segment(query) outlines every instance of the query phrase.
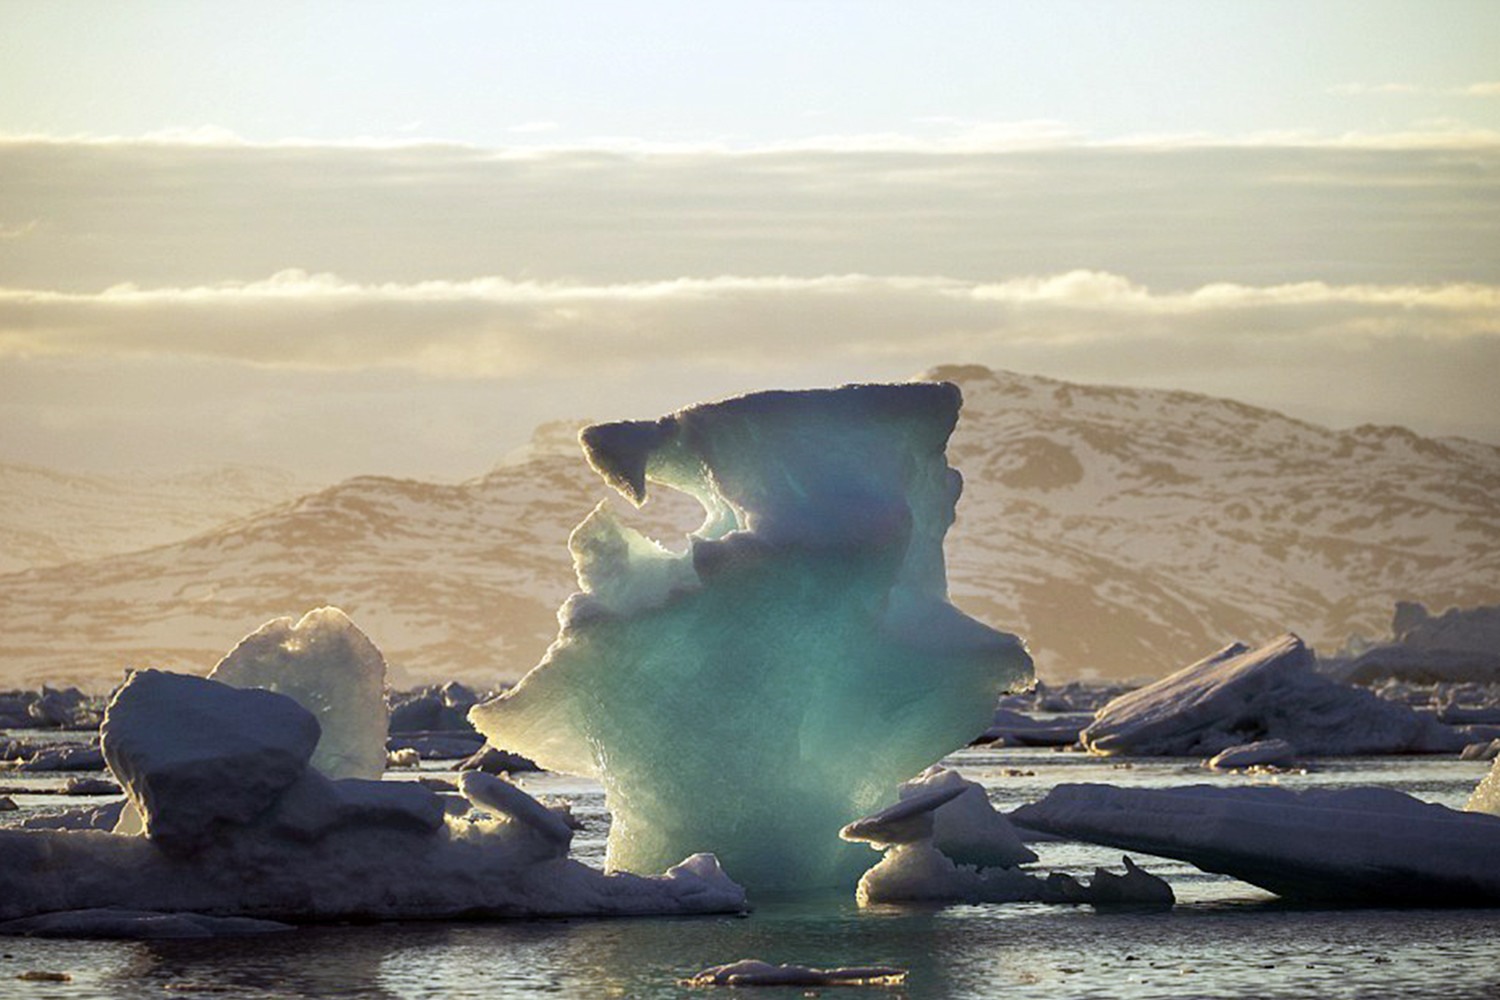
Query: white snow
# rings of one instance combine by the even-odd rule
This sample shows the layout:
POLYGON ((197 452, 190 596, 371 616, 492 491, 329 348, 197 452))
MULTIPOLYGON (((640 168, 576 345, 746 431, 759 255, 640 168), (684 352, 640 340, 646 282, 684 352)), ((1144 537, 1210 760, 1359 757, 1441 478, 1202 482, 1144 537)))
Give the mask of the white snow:
POLYGON ((388 717, 385 688, 386 663, 379 650, 338 607, 325 607, 307 612, 298 622, 287 616, 270 621, 245 638, 213 668, 210 678, 238 688, 259 688, 284 694, 315 715, 321 728, 321 737, 310 763, 329 778, 380 778, 385 766, 388 717))
POLYGON ((1210 756, 1235 745, 1271 739, 1286 740, 1306 755, 1350 755, 1378 753, 1459 752, 1466 738, 1428 717, 1359 688, 1337 683, 1314 671, 1315 655, 1290 632, 1252 650, 1237 642, 1185 668, 1107 703, 1079 738, 1090 752, 1107 755, 1210 756))
POLYGON ((1089 784, 1063 784, 1036 803, 1019 808, 1010 815, 1017 824, 1079 840, 1185 860, 1208 872, 1228 874, 1286 897, 1344 902, 1368 902, 1392 905, 1469 905, 1500 902, 1500 817, 1450 809, 1384 788, 1293 791, 1267 786, 1241 787, 1190 786, 1165 789, 1127 788, 1089 784))

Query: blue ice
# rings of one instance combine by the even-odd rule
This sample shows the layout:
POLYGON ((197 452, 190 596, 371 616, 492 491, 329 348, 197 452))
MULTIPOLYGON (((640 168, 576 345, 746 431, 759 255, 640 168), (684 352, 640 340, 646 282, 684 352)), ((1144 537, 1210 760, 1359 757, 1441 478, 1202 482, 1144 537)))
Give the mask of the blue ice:
POLYGON ((625 524, 602 502, 569 539, 580 588, 559 611, 561 632, 541 662, 511 691, 474 709, 471 718, 494 744, 527 755, 548 769, 591 776, 603 784, 612 820, 606 862, 610 868, 654 873, 697 851, 713 852, 735 880, 755 891, 781 891, 852 885, 870 855, 838 838, 839 828, 895 799, 896 786, 986 729, 998 694, 1031 675, 1031 661, 1021 641, 968 617, 948 601, 943 548, 963 482, 944 456, 962 401, 953 384, 914 383, 758 393, 692 407, 656 420, 597 424, 580 434, 587 459, 609 484, 639 506, 652 484, 690 494, 701 503, 706 518, 680 551, 670 550, 625 524))

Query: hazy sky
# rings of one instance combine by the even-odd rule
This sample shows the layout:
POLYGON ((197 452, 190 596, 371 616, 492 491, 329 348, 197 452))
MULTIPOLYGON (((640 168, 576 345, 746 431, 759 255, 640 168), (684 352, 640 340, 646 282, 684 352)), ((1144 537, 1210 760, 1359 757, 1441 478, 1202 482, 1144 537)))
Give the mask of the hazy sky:
POLYGON ((1067 378, 1194 389, 1243 399, 1337 426, 1377 422, 1500 440, 1500 4, 1447 2, 913 3, 81 3, 0 1, 0 459, 87 470, 208 461, 266 462, 323 478, 366 472, 462 477, 483 471, 543 419, 642 415, 735 390, 907 376, 937 363, 974 362, 1067 378))

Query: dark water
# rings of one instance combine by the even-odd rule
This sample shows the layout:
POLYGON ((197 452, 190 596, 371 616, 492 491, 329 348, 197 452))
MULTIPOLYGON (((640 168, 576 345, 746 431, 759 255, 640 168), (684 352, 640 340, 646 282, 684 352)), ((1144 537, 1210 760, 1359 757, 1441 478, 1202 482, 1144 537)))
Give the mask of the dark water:
MULTIPOLYGON (((1500 997, 1500 910, 1311 909, 1283 904, 1260 890, 1171 861, 1136 857, 1174 885, 1180 904, 1165 913, 1022 904, 861 910, 846 896, 792 902, 763 900, 748 917, 316 926, 263 937, 210 941, 94 942, 0 939, 0 996, 157 998, 178 996, 406 998, 800 996, 950 998, 1176 997, 1500 997), (747 957, 814 965, 888 964, 910 970, 905 986, 728 990, 683 987, 678 982, 705 967, 747 957), (26 969, 67 972, 70 983, 35 983, 14 978, 26 969)), ((1274 780, 1287 787, 1382 784, 1450 805, 1460 805, 1486 766, 1443 758, 1395 758, 1329 762, 1308 774, 1259 779, 1207 775, 1193 761, 1138 762, 1126 769, 1075 754, 1009 750, 961 753, 952 760, 1006 808, 1067 779, 1147 785, 1274 780)), ((537 790, 572 797, 589 822, 577 846, 585 857, 598 856, 605 826, 598 790, 583 782, 547 775, 537 790)), ((1100 863, 1118 870, 1120 853, 1076 844, 1036 844, 1042 865, 1085 874, 1100 863)))

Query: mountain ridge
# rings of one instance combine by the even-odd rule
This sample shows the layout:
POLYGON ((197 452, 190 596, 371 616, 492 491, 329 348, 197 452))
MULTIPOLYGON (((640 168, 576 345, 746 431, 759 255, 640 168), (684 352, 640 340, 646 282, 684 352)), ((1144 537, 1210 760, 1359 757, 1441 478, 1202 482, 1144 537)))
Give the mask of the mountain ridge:
MULTIPOLYGON (((1420 600, 1432 607, 1500 603, 1500 448, 1464 439, 1437 441, 1394 426, 1333 430, 1231 400, 1189 392, 1088 385, 973 366, 942 366, 918 377, 956 381, 967 401, 948 453, 967 483, 946 547, 952 597, 972 615, 1027 638, 1047 679, 1160 675, 1236 637, 1255 641, 1291 628, 1331 652, 1353 634, 1383 635, 1396 600, 1420 600)), ((486 683, 529 670, 555 634, 555 610, 574 585, 565 545, 568 533, 598 501, 617 504, 623 518, 675 549, 702 518, 695 501, 659 488, 640 511, 614 498, 577 451, 567 455, 567 422, 539 427, 533 441, 482 475, 455 485, 375 476, 356 477, 186 540, 143 551, 0 577, 0 668, 27 679, 109 685, 126 666, 157 665, 203 672, 242 636, 269 618, 332 602, 344 608, 387 654, 397 683, 452 677, 486 683)))

